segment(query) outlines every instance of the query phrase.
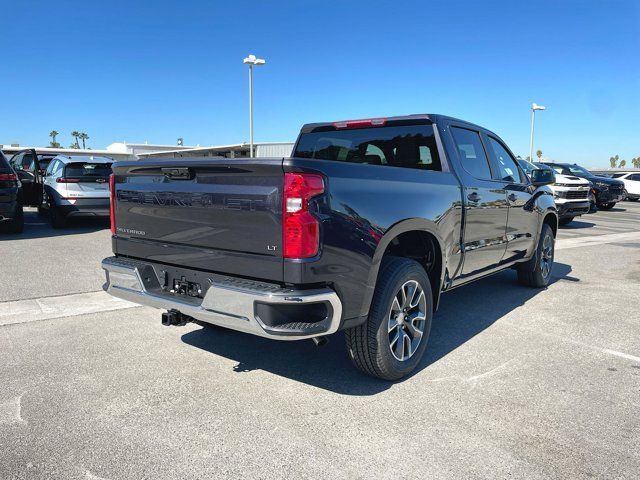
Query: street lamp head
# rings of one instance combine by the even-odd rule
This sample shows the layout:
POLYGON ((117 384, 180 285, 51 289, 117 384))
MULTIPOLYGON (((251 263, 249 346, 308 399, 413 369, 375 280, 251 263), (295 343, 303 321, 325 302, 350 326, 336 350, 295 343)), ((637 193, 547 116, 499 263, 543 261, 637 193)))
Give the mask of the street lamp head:
POLYGON ((546 107, 539 105, 535 103, 533 103, 531 108, 532 108, 533 111, 538 110, 545 110, 546 108, 546 107))
POLYGON ((255 55, 251 54, 243 60, 244 65, 245 64, 254 65, 263 65, 267 62, 263 59, 258 59, 255 55))

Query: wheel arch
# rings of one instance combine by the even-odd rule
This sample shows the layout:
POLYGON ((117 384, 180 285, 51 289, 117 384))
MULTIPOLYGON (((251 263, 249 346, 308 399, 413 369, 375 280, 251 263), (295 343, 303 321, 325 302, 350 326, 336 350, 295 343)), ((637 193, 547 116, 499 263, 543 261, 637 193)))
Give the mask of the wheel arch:
POLYGON ((390 255, 411 258, 419 262, 425 269, 430 279, 434 302, 433 309, 436 310, 438 305, 446 267, 444 243, 439 235, 437 227, 434 223, 423 219, 408 219, 395 224, 389 228, 379 242, 373 257, 362 308, 363 315, 368 314, 378 278, 381 262, 385 255, 390 255))
POLYGON ((548 210, 544 215, 542 222, 541 228, 542 230, 542 225, 546 224, 549 225, 553 232, 554 238, 558 236, 557 235, 559 220, 557 212, 548 210))

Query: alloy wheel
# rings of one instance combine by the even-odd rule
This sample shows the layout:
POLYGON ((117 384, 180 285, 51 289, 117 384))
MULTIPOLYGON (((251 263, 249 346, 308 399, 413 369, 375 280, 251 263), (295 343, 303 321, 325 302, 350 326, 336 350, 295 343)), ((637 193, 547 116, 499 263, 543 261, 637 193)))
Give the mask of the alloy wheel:
POLYGON ((541 272, 543 277, 546 279, 550 274, 553 262, 553 254, 554 246, 553 237, 549 234, 544 236, 543 242, 540 263, 541 272))
POLYGON ((416 280, 409 280, 402 285, 394 297, 388 318, 388 324, 389 346, 392 354, 398 361, 405 361, 413 356, 422 340, 426 322, 426 312, 427 306, 425 293, 421 285, 416 280))

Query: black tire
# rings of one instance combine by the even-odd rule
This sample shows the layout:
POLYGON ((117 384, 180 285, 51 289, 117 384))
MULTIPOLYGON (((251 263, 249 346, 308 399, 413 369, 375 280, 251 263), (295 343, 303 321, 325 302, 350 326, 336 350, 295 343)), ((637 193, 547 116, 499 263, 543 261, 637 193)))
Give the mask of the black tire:
POLYGON ((601 210, 610 210, 615 206, 616 202, 609 202, 611 203, 607 203, 598 205, 598 208, 601 210))
POLYGON ((414 370, 422 358, 426 348, 431 327, 433 303, 430 281, 424 269, 418 262, 406 258, 389 256, 383 259, 367 322, 345 331, 346 345, 353 364, 363 372, 374 377, 390 381, 398 380, 414 370), (398 308, 398 314, 392 318, 396 297, 401 298, 401 290, 413 286, 415 290, 407 296, 412 296, 410 304, 417 292, 419 298, 414 306, 407 310, 398 308), (409 355, 406 359, 400 360, 395 356, 400 344, 396 340, 393 353, 392 349, 394 330, 402 340, 400 356, 409 355), (405 318, 413 310, 415 318, 406 323, 405 318), (419 337, 414 334, 421 326, 423 331, 416 343, 412 344, 419 337), (397 321, 393 331, 389 326, 392 321, 397 321), (416 285, 423 291, 425 297, 421 297, 416 285))
POLYGON ((563 217, 565 218, 560 218, 558 223, 563 226, 568 224, 574 220, 574 217, 563 217))
POLYGON ((11 221, 6 222, 1 225, 0 230, 7 233, 17 234, 22 233, 24 229, 24 220, 23 207, 22 205, 18 205, 11 221))
POLYGON ((551 278, 555 249, 555 241, 551 227, 547 224, 543 224, 541 233, 535 256, 529 261, 519 266, 517 270, 518 275, 518 279, 523 285, 538 288, 543 288, 547 286, 551 278), (544 242, 550 242, 550 251, 547 250, 549 243, 544 242), (543 259, 547 262, 546 267, 543 259))
POLYGON ((49 209, 49 221, 52 228, 57 229, 64 228, 66 225, 66 218, 59 208, 52 204, 49 209))

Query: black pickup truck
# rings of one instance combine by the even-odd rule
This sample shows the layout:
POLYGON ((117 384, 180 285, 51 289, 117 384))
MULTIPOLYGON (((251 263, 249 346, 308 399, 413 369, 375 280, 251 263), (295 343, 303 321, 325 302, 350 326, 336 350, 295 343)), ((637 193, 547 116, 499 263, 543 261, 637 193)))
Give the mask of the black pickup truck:
POLYGON ((555 179, 551 169, 534 170, 528 179, 503 141, 495 134, 477 125, 445 116, 427 114, 304 125, 291 158, 202 158, 156 159, 115 163, 111 180, 112 243, 114 255, 102 261, 108 278, 103 288, 116 297, 167 310, 162 316, 164 324, 182 324, 194 320, 280 340, 313 339, 317 342, 344 328, 348 351, 356 367, 371 375, 391 381, 412 372, 425 352, 433 314, 442 292, 510 267, 516 268, 520 282, 533 287, 545 287, 550 280, 558 219, 552 193, 546 185, 555 179))

